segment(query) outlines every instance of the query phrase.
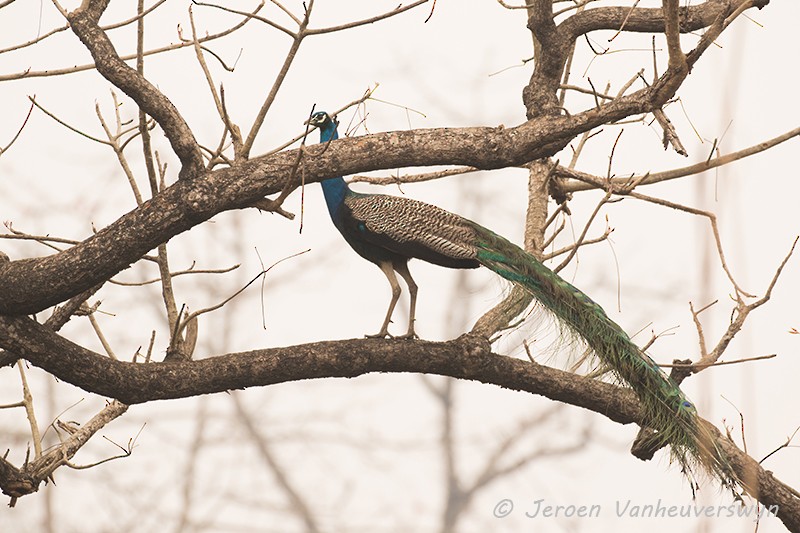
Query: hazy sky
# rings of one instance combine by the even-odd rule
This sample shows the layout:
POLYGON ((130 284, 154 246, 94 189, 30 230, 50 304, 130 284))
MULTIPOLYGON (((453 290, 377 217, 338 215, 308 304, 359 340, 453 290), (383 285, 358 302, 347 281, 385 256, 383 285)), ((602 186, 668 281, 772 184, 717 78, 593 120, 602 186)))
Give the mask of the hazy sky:
MULTIPOLYGON (((252 152, 262 154, 301 132, 311 106, 332 111, 380 83, 368 108, 368 132, 424 127, 518 124, 525 119, 520 93, 530 74, 531 40, 522 10, 506 10, 493 0, 439 0, 429 23, 427 6, 370 26, 305 41, 252 152)), ((442 506, 441 409, 419 376, 382 375, 291 384, 237 393, 326 531, 436 531, 442 506)), ((124 444, 146 424, 132 457, 85 471, 57 471, 58 484, 0 511, 3 531, 39 531, 49 504, 59 531, 148 531, 178 528, 177 511, 190 493, 193 522, 186 531, 301 531, 268 469, 237 420, 231 395, 139 405, 102 433, 124 444), (190 448, 200 440, 198 466, 189 479, 190 448)), ((224 309, 201 319, 198 356, 364 335, 378 330, 390 292, 382 273, 348 249, 327 218, 318 184, 305 188, 302 234, 298 222, 249 210, 225 214, 173 240, 170 250, 173 269, 242 266, 231 275, 177 278, 178 300, 195 310, 221 301, 259 272, 259 254, 267 265, 306 249, 311 251, 273 268, 262 291, 257 284, 224 309)), ((567 446, 588 430, 591 442, 579 453, 536 462, 479 492, 463 521, 461 531, 695 531, 753 531, 752 521, 732 519, 706 524, 697 519, 653 520, 616 518, 616 503, 683 505, 691 503, 691 490, 664 453, 644 464, 627 453, 637 428, 620 426, 592 413, 566 406, 521 440, 509 461, 535 448, 567 446), (521 515, 543 497, 551 505, 601 505, 599 519, 533 519, 521 515), (518 511, 503 520, 492 517, 493 506, 506 497, 516 502, 518 511)), ((661 148, 659 129, 647 122, 624 125, 611 170, 617 176, 663 170, 705 160, 715 145, 727 154, 798 127, 798 2, 776 0, 761 11, 747 11, 705 54, 667 111, 689 152, 688 159, 661 148)), ((704 317, 708 342, 716 342, 730 317, 732 289, 720 266, 706 219, 627 199, 605 207, 589 234, 599 235, 607 223, 614 228, 610 243, 585 248, 563 275, 598 301, 640 343, 654 332, 670 331, 650 351, 657 361, 699 356, 689 306, 720 300, 704 317)), ((0 159, 0 219, 25 232, 83 239, 136 206, 113 151, 62 126, 36 109, 18 141, 0 159)), ((774 360, 717 368, 685 381, 684 389, 700 406, 701 414, 718 425, 727 420, 740 446, 739 411, 744 415, 748 450, 758 460, 780 445, 800 424, 796 381, 798 344, 800 277, 795 257, 776 288, 773 301, 755 313, 724 359, 778 353, 774 360)), ((697 177, 646 188, 644 193, 716 212, 728 262, 741 287, 760 296, 800 229, 797 141, 790 141, 765 153, 697 177)), ((94 106, 113 122, 113 104, 108 83, 93 71, 60 76, 2 82, 0 145, 5 145, 25 118, 31 96, 63 121, 95 137, 104 137, 94 106)), ((521 243, 527 173, 511 168, 381 191, 421 199, 463 214, 521 243)), ((255 21, 228 39, 208 44, 235 72, 207 57, 217 84, 223 83, 231 116, 246 132, 290 45, 288 37, 255 21)), ((411 262, 420 290, 418 333, 426 339, 453 339, 502 297, 507 287, 488 271, 461 273, 411 262)), ((553 408, 551 401, 471 383, 455 384, 460 466, 470 480, 498 441, 515 431, 520 421, 553 408)), ((147 76, 174 102, 204 146, 216 147, 222 128, 193 52, 186 49, 147 58, 147 76)), ((128 359, 157 329, 156 356, 162 358, 167 343, 157 284, 142 288, 103 288, 100 322, 118 353, 128 359)), ((617 89, 641 68, 652 79, 651 37, 607 34, 591 34, 595 48, 610 47, 610 53, 596 58, 582 40, 574 60, 572 84, 617 89)), ((33 73, 88 63, 89 55, 67 30, 39 46, 0 55, 0 77, 30 68, 33 73)), ((84 421, 102 406, 101 400, 30 369, 42 426, 83 398, 64 418, 84 421)), ((18 1, 0 12, 0 48, 32 39, 64 23, 51 3, 18 1)), ((186 1, 171 1, 148 19, 147 48, 154 48, 190 34, 186 1)), ((328 26, 366 17, 397 6, 395 1, 316 1, 312 27, 328 26)), ((18 465, 24 459, 26 422, 21 410, 0 410, 1 445, 18 465)), ((603 176, 619 129, 609 128, 589 142, 576 168, 603 176)), ((602 195, 585 192, 571 202, 573 215, 557 247, 571 243, 602 195)), ((765 466, 790 485, 800 487, 796 448, 775 454, 765 466)), ((194 6, 198 34, 212 33, 233 24, 238 17, 194 6)), ((86 347, 103 351, 85 320, 73 320, 63 333, 86 347)), ((0 405, 18 401, 20 384, 16 370, 0 371, 0 405)), ((0 249, 14 259, 49 253, 42 245, 0 240, 0 249)), ((116 452, 99 435, 75 460, 85 464, 116 452)), ((498 343, 497 352, 519 354, 519 339, 543 336, 534 325, 498 343)), ((134 31, 125 28, 111 34, 120 54, 135 51, 134 31)), ((118 275, 118 280, 141 281, 158 275, 149 263, 118 275)), ((732 499, 707 483, 700 502, 727 506, 732 499)), ((174 181, 177 163, 157 129, 155 141, 174 181)), ((130 17, 133 2, 116 2, 103 23, 130 17)), ((118 91, 122 121, 136 120, 136 106, 118 91)), ((145 186, 138 144, 132 143, 130 162, 145 186)), ((590 97, 569 97, 571 112, 593 105, 590 97)), ((406 301, 401 301, 393 331, 405 331, 406 301)), ((296 191, 285 206, 300 217, 302 196, 296 191)), ((758 532, 783 531, 778 519, 766 518, 758 532)), ((263 13, 288 26, 292 22, 271 5, 263 13)), ((688 50, 699 37, 688 35, 682 42, 688 50)), ((340 116, 343 128, 352 121, 353 111, 340 116)), ((562 367, 567 363, 554 354, 547 362, 562 367)), ((300 2, 285 4, 299 14, 300 2)), ((256 4, 235 2, 241 10, 256 4)))

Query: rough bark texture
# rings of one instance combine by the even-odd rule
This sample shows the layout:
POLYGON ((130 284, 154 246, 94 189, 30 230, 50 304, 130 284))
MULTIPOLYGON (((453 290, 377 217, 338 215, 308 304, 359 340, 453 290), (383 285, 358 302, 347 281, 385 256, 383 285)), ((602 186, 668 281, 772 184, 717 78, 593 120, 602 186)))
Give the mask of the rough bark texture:
MULTIPOLYGON (((371 339, 332 341, 230 354, 193 361, 141 364, 114 361, 75 344, 28 318, 0 316, 0 330, 7 332, 0 340, 0 346, 15 353, 59 378, 90 392, 112 397, 126 404, 185 397, 305 379, 343 377, 350 378, 373 372, 408 372, 436 374, 496 385, 508 389, 536 394, 594 411, 620 424, 641 423, 642 412, 634 395, 630 390, 549 367, 492 353, 489 343, 482 337, 468 334, 448 342, 371 339)), ((792 532, 800 530, 800 501, 791 490, 703 420, 731 461, 731 466, 747 491, 765 505, 779 505, 778 516, 792 532)), ((20 491, 29 479, 23 475, 3 476, 4 465, 0 461, 0 486, 6 491, 5 479, 17 484, 7 489, 20 491)))

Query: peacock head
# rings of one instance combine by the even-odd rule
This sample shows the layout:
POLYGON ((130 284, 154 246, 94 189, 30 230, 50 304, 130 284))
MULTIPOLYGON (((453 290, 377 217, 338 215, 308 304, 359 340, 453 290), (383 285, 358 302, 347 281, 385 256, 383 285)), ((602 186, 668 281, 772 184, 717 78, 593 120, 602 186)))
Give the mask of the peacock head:
POLYGON ((328 123, 332 123, 334 121, 327 112, 323 111, 319 111, 312 114, 308 121, 310 125, 321 127, 328 123))
POLYGON ((313 126, 317 126, 320 130, 320 138, 321 142, 326 142, 332 139, 338 138, 336 129, 338 124, 336 120, 330 116, 327 112, 320 111, 313 114, 309 119, 308 123, 313 126))

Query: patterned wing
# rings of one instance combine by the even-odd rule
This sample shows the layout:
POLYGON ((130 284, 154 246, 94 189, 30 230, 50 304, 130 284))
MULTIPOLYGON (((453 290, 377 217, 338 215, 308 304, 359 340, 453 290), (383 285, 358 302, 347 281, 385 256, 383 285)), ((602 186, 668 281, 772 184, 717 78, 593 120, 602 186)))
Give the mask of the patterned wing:
POLYGON ((432 205, 406 198, 386 195, 370 195, 352 194, 345 198, 345 204, 357 226, 362 238, 400 254, 422 259, 447 266, 451 263, 461 266, 471 266, 477 255, 475 230, 459 216, 432 205))

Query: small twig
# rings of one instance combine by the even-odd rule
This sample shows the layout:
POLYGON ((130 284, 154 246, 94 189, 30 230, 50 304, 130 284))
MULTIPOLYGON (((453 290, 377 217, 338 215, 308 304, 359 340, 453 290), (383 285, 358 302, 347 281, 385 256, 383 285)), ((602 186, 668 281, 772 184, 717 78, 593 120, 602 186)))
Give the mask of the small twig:
POLYGON ((117 129, 116 133, 112 133, 100 110, 99 103, 95 103, 95 108, 96 114, 108 139, 107 145, 111 146, 126 177, 130 186, 136 202, 140 208, 143 203, 143 198, 132 170, 123 151, 123 149, 118 142, 121 134, 121 129, 122 123, 119 111, 120 105, 117 99, 116 93, 112 90, 111 92, 116 120, 117 129))
MULTIPOLYGON (((249 12, 237 10, 226 6, 193 0, 192 0, 194 5, 205 7, 210 7, 231 13, 246 17, 246 20, 256 20, 265 24, 293 38, 297 35, 294 32, 267 18, 257 15, 257 12, 264 6, 265 2, 262 1, 258 7, 259 9, 249 12)), ((288 13, 295 23, 300 24, 300 20, 293 15, 287 10, 284 12, 288 13)))
POLYGON ((15 492, 9 505, 15 504, 17 498, 36 491, 40 483, 47 479, 52 479, 53 472, 72 458, 77 452, 94 434, 111 421, 117 418, 127 411, 128 406, 114 400, 90 420, 74 431, 58 446, 51 449, 38 458, 24 464, 24 466, 18 469, 9 464, 3 465, 8 469, 12 469, 17 476, 25 480, 25 485, 15 487, 15 492))
POLYGON ((285 209, 274 200, 264 198, 250 204, 250 207, 254 207, 262 211, 273 212, 278 214, 290 220, 294 220, 295 214, 285 210, 285 209))
POLYGON ((379 185, 391 185, 422 182, 434 180, 446 177, 480 171, 480 169, 473 167, 466 166, 424 173, 412 174, 407 174, 400 176, 378 177, 355 175, 348 179, 348 183, 365 183, 379 185))
MULTIPOLYGON (((114 352, 102 331, 97 321, 94 316, 94 313, 97 306, 96 306, 87 313, 87 316, 91 325, 102 345, 107 354, 111 359, 118 360, 114 352)), ((101 302, 97 302, 98 305, 101 302)))
MULTIPOLYGON (((684 116, 686 120, 689 124, 698 140, 702 143, 706 142, 700 134, 690 117, 688 112, 685 107, 681 98, 679 97, 675 99, 680 106, 684 116)), ((709 156, 708 162, 713 154, 713 149, 712 152, 709 156)))
POLYGON ((654 116, 661 126, 663 130, 663 143, 665 150, 671 144, 676 152, 681 155, 688 157, 688 153, 682 144, 672 123, 662 109, 657 109, 652 112, 654 116))
MULTIPOLYGON (((292 220, 294 215, 283 210, 281 206, 290 193, 292 192, 297 184, 295 178, 303 157, 306 153, 305 144, 306 139, 310 130, 310 123, 306 120, 305 127, 305 132, 302 138, 300 148, 297 152, 297 156, 283 187, 277 198, 273 199, 262 198, 250 204, 250 206, 265 210, 279 213, 292 220)), ((301 171, 301 206, 300 233, 302 233, 303 221, 303 213, 305 182, 305 174, 301 171)), ((332 139, 325 144, 321 153, 315 155, 320 155, 326 150, 332 139)), ((315 104, 312 108, 309 116, 314 114, 315 104)))
POLYGON ((426 114, 418 110, 402 104, 396 103, 378 98, 370 97, 369 100, 377 102, 404 110, 407 114, 412 113, 419 115, 424 118, 428 118, 426 114))
POLYGON ((249 156, 250 152, 257 136, 263 124, 268 112, 275 100, 278 92, 283 83, 296 56, 299 48, 304 38, 308 35, 307 30, 314 3, 314 0, 309 0, 304 16, 299 25, 297 31, 294 35, 292 44, 277 75, 274 80, 271 88, 261 107, 247 136, 243 143, 241 156, 246 160, 249 156))
POLYGON ((533 356, 529 345, 527 339, 523 339, 523 346, 525 350, 527 356, 530 362, 534 364, 538 364, 535 360, 533 356))
POLYGON ((722 267, 738 294, 750 297, 754 297, 741 288, 735 280, 727 264, 715 215, 711 212, 701 210, 666 200, 646 195, 632 191, 634 187, 646 182, 648 175, 625 179, 622 188, 617 187, 619 180, 604 180, 584 173, 580 173, 570 170, 559 170, 559 171, 577 179, 588 182, 601 189, 655 204, 685 212, 706 217, 709 221, 714 237, 722 267))
POLYGON ((156 335, 156 331, 154 329, 151 334, 151 336, 145 358, 145 363, 149 363, 151 362, 152 352, 154 345, 156 335))
POLYGON ((20 136, 23 130, 27 124, 30 117, 32 113, 35 103, 33 100, 24 120, 14 136, 12 138, 4 147, 0 147, 0 155, 6 152, 16 141, 20 136))
MULTIPOLYGON (((549 228, 555 221, 559 215, 566 212, 566 208, 565 204, 559 204, 553 211, 550 215, 546 221, 544 225, 544 229, 549 228)), ((553 233, 548 240, 547 244, 542 244, 542 249, 546 248, 552 241, 555 237, 555 235, 563 229, 565 223, 562 217, 560 227, 552 232, 553 233)))
POLYGON ((272 4, 276 6, 298 25, 301 23, 300 18, 294 15, 294 13, 280 2, 277 0, 270 0, 272 4))
POLYGON ((696 329, 698 335, 698 339, 701 357, 704 357, 708 354, 703 327, 699 319, 699 314, 712 306, 718 302, 718 300, 716 300, 697 311, 695 311, 693 304, 689 301, 690 310, 696 329))
MULTIPOLYGON (((34 71, 29 68, 22 71, 10 74, 0 75, 0 81, 8 81, 26 78, 43 77, 53 77, 77 73, 96 69, 96 64, 93 62, 86 64, 62 68, 55 68, 39 71, 34 71)), ((205 36, 199 40, 204 43, 223 38, 237 31, 250 22, 251 18, 248 13, 248 18, 226 29, 214 34, 205 36)), ((150 50, 144 51, 143 55, 147 56, 159 54, 181 49, 192 45, 191 42, 180 41, 156 48, 150 50)), ((138 54, 134 53, 120 56, 120 59, 124 61, 135 60, 138 54)), ((264 6, 263 0, 251 13, 256 13, 264 6)))
POLYGON ((612 165, 615 151, 621 137, 624 132, 624 129, 621 129, 616 138, 614 142, 608 159, 608 163, 606 179, 611 181, 612 177, 612 165))
MULTIPOLYGON (((195 269, 191 268, 179 271, 170 272, 170 276, 173 277, 190 274, 220 274, 227 273, 239 268, 241 264, 236 264, 230 267, 219 269, 195 269)), ((129 282, 119 281, 111 279, 109 282, 116 285, 125 286, 144 286, 150 284, 156 283, 161 281, 161 278, 155 278, 139 282, 129 282)))
MULTIPOLYGON (((679 326, 674 326, 656 334, 651 329, 651 337, 643 346, 639 347, 642 352, 646 352, 657 340, 663 336, 668 335, 673 335, 672 330, 677 329, 679 326)), ((633 339, 636 335, 647 327, 651 326, 652 322, 643 327, 638 331, 631 336, 633 339)))
POLYGON ((36 100, 34 96, 28 96, 31 103, 51 118, 63 126, 72 131, 90 140, 107 145, 111 143, 95 137, 84 132, 74 127, 62 120, 39 104, 36 100))
MULTIPOLYGON (((799 426, 789 437, 788 435, 786 442, 779 446, 761 459, 759 462, 759 464, 763 463, 767 459, 782 449, 790 447, 791 442, 800 430, 799 426)), ((795 491, 795 495, 800 496, 795 491)))
MULTIPOLYGON (((589 95, 593 95, 595 99, 599 98, 611 101, 616 97, 605 93, 599 93, 595 90, 589 89, 575 85, 569 84, 561 84, 559 88, 563 91, 573 91, 589 95)), ((596 102, 597 105, 597 99, 596 102)))
MULTIPOLYGON (((361 104, 371 98, 372 94, 378 89, 379 85, 377 83, 374 87, 367 89, 361 97, 346 104, 335 111, 330 113, 331 116, 336 116, 350 108, 361 104)), ((308 134, 308 130, 306 127, 306 131, 285 142, 281 145, 267 152, 265 156, 274 154, 290 146, 296 142, 305 139, 308 134)))
POLYGON ((708 355, 701 358, 698 362, 693 365, 694 372, 697 373, 713 363, 717 362, 735 336, 743 327, 746 319, 752 311, 766 303, 771 297, 772 291, 784 268, 793 254, 798 241, 797 237, 793 242, 790 250, 776 270, 774 275, 770 283, 763 296, 759 299, 749 304, 744 303, 741 292, 737 292, 736 301, 735 316, 713 350, 708 355))
MULTIPOLYGON (((576 12, 583 10, 585 6, 592 2, 599 1, 597 0, 572 0, 569 6, 560 10, 554 12, 552 17, 556 17, 560 15, 573 10, 577 10, 576 12)), ((509 7, 509 9, 526 9, 533 4, 529 4, 524 6, 518 7, 509 7)), ((503 4, 502 0, 498 0, 499 3, 503 4)))
MULTIPOLYGON (((572 74, 572 67, 575 57, 576 43, 573 39, 569 46, 569 50, 561 78, 561 84, 562 86, 558 98, 558 104, 560 108, 565 108, 567 90, 563 87, 567 85, 572 74)), ((576 12, 582 12, 584 8, 581 5, 576 12)), ((534 48, 539 47, 536 44, 534 48)))
MULTIPOLYGON (((764 151, 793 138, 800 136, 800 126, 776 137, 741 150, 703 162, 662 172, 648 173, 647 178, 641 181, 642 186, 692 175, 733 162, 764 151)), ((578 182, 567 183, 563 186, 567 192, 576 192, 599 188, 597 184, 603 182, 602 178, 593 176, 564 167, 559 167, 556 171, 561 176, 578 180, 578 182)), ((616 184, 626 180, 623 178, 612 179, 612 184, 616 184)))
POLYGON ((612 192, 608 191, 598 203, 587 221, 581 233, 566 258, 564 258, 560 264, 553 269, 554 272, 559 273, 572 260, 583 243, 587 233, 593 221, 599 212, 603 205, 609 202, 612 196, 612 192))
POLYGON ((316 35, 341 31, 370 24, 395 16, 410 10, 428 2, 430 0, 417 0, 407 5, 400 5, 394 9, 385 13, 364 19, 352 22, 330 27, 315 29, 310 29, 305 32, 309 35, 316 35))
POLYGON ((433 15, 435 8, 436 4, 436 0, 433 0, 433 2, 431 10, 429 14, 425 20, 424 19, 424 23, 426 23, 430 20, 433 15))
POLYGON ((636 80, 641 78, 644 72, 644 68, 642 68, 624 84, 620 88, 616 96, 616 98, 623 96, 626 91, 631 87, 636 80))
MULTIPOLYGON (((578 142, 578 145, 574 148, 572 148, 573 154, 569 164, 567 168, 572 169, 576 166, 578 160, 587 142, 592 138, 599 134, 603 131, 602 129, 594 132, 587 131, 582 134, 578 142)), ((554 171, 557 172, 560 167, 557 166, 554 171)))
MULTIPOLYGON (((744 415, 738 407, 731 401, 723 395, 721 397, 731 405, 737 412, 739 416, 740 423, 739 424, 742 442, 744 452, 748 455, 748 450, 746 437, 745 426, 745 419, 744 415)), ((726 432, 728 433, 728 437, 732 439, 730 435, 730 430, 729 431, 726 425, 726 432)))
MULTIPOLYGON (((542 254, 542 260, 544 261, 549 260, 564 254, 573 250, 578 246, 584 246, 592 244, 595 244, 606 241, 614 229, 608 226, 606 229, 600 236, 590 239, 586 239, 579 243, 572 244, 546 254, 542 254)), ((548 239, 548 246, 551 242, 548 239)))
MULTIPOLYGON (((727 361, 717 361, 703 366, 703 369, 715 366, 722 366, 769 359, 777 357, 777 354, 768 354, 768 355, 748 357, 749 358, 744 358, 727 361)), ((665 368, 683 368, 696 366, 696 364, 659 364, 658 366, 665 368)))
MULTIPOLYGON (((656 43, 656 37, 654 34, 651 38, 652 61, 653 69, 653 78, 652 82, 656 83, 660 76, 659 75, 657 52, 656 43)), ((642 76, 642 80, 646 83, 645 84, 649 85, 647 81, 642 76)))
MULTIPOLYGON (((12 234, 0 234, 0 238, 10 239, 33 240, 41 243, 47 245, 47 241, 52 242, 73 245, 79 244, 81 241, 46 235, 35 235, 16 230, 10 222, 4 222, 4 225, 12 234)), ((53 248, 60 251, 60 249, 53 247, 53 248)))
MULTIPOLYGON (((220 85, 220 94, 223 116, 222 116, 227 132, 229 132, 231 136, 231 140, 234 150, 234 160, 238 160, 239 158, 238 154, 241 154, 243 149, 243 141, 240 128, 231 119, 227 107, 224 86, 220 85)), ((225 134, 223 134, 217 151, 221 155, 225 139, 225 134)), ((211 167, 211 161, 208 166, 211 167)))
POLYGON ((592 78, 587 77, 588 82, 592 88, 592 93, 594 97, 596 109, 600 110, 601 106, 598 94, 591 79, 592 78))
POLYGON ((611 37, 607 41, 611 42, 614 40, 623 32, 626 25, 631 15, 634 11, 640 0, 635 0, 633 4, 630 7, 626 15, 616 33, 611 37))
POLYGON ((203 53, 204 49, 200 44, 197 33, 192 6, 189 6, 188 12, 192 37, 191 42, 192 42, 196 57, 207 83, 213 100, 219 116, 225 121, 225 113, 223 110, 221 99, 218 93, 210 71, 205 60, 203 53))
POLYGON ((310 249, 306 249, 306 250, 290 255, 279 260, 274 263, 269 267, 264 269, 242 287, 230 296, 217 304, 199 310, 188 314, 186 318, 181 323, 179 327, 176 331, 176 335, 180 335, 182 331, 190 321, 203 314, 216 310, 220 308, 235 298, 243 292, 253 283, 263 276, 264 276, 274 267, 285 261, 306 253, 310 251, 310 249))
MULTIPOLYGON (((65 24, 42 34, 38 34, 36 38, 30 40, 22 43, 18 43, 6 48, 0 50, 0 54, 11 52, 35 45, 58 33, 68 30, 70 26, 65 24)), ((166 3, 167 0, 157 0, 151 7, 136 15, 125 20, 111 24, 100 26, 103 31, 121 28, 139 20, 148 14, 156 10, 157 8, 166 3)), ((56 0, 54 4, 63 17, 67 19, 67 11, 60 6, 56 0)), ((4 0, 0 4, 0 8, 2 8, 16 0, 4 0)))
POLYGON ((20 375, 23 392, 23 402, 25 409, 27 418, 31 429, 31 433, 34 449, 34 458, 38 461, 42 456, 41 436, 34 410, 33 399, 27 380, 25 372, 25 365, 22 361, 18 361, 17 365, 20 375))

